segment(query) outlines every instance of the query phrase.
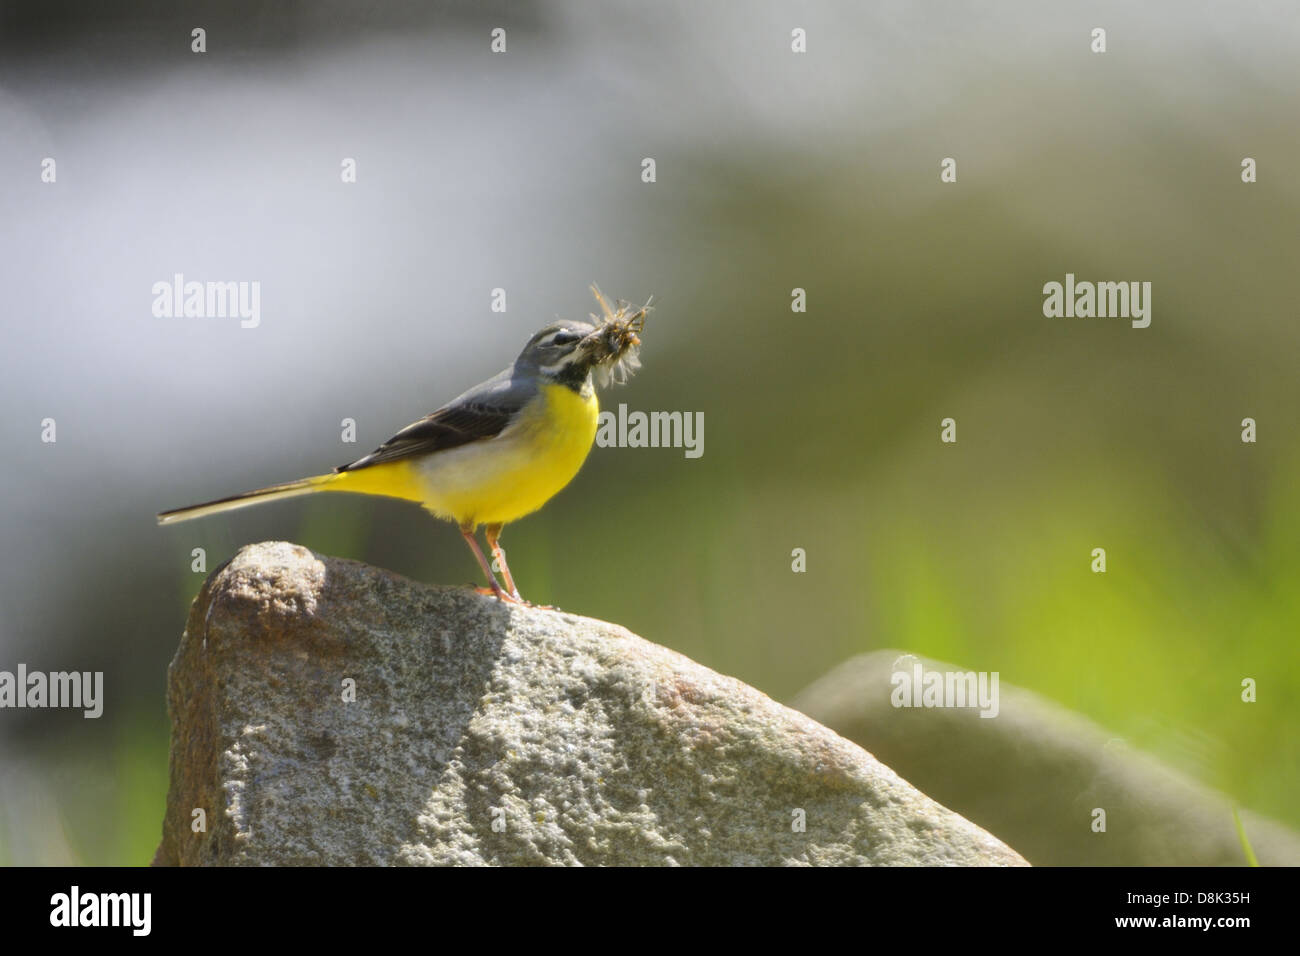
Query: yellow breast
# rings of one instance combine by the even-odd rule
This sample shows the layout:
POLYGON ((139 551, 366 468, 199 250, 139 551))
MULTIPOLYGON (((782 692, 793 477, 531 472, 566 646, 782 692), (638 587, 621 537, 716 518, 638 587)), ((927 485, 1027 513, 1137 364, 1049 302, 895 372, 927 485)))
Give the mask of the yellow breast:
POLYGON ((523 409, 506 429, 493 438, 434 453, 410 463, 407 482, 415 493, 399 495, 419 501, 427 510, 463 525, 508 523, 539 509, 576 476, 589 452, 597 430, 598 403, 593 390, 587 389, 581 394, 561 385, 542 385, 538 397, 523 409))

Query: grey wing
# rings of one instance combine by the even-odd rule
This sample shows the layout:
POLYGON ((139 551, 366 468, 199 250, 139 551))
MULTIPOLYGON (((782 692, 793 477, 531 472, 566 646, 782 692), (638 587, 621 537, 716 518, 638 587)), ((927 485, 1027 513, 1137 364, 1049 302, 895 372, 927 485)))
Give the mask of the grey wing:
POLYGON ((349 471, 456 447, 498 435, 532 396, 526 386, 512 379, 513 369, 507 369, 493 378, 469 390, 436 411, 404 428, 370 454, 351 463, 337 467, 336 472, 349 471))

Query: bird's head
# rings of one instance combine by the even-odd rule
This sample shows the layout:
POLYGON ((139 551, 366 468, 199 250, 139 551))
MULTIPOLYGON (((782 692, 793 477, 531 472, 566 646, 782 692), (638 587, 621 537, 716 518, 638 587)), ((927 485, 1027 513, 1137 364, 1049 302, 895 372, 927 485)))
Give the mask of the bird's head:
POLYGON ((514 365, 536 370, 542 377, 579 387, 591 375, 602 388, 611 381, 625 382, 640 365, 638 351, 645 318, 652 307, 649 301, 643 306, 634 307, 620 299, 613 309, 593 284, 592 290, 605 313, 603 317, 591 316, 592 322, 559 320, 534 333, 514 365))

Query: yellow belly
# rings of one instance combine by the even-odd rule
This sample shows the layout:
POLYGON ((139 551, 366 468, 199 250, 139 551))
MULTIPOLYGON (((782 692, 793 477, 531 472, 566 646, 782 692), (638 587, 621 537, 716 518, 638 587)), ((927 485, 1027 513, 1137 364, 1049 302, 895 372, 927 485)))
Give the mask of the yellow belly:
POLYGON ((465 526, 508 523, 539 509, 575 477, 590 451, 597 429, 598 403, 593 391, 584 396, 564 386, 543 384, 538 397, 502 432, 495 437, 412 459, 341 473, 328 482, 328 490, 384 495, 416 501, 432 513, 465 526))

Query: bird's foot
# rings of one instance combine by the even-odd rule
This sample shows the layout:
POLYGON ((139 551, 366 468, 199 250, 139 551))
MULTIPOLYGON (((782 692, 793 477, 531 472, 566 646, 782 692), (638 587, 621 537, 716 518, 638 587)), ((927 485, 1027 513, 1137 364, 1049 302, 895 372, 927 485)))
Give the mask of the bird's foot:
POLYGON ((562 609, 552 605, 536 604, 517 594, 512 594, 502 589, 498 590, 481 586, 474 586, 473 589, 479 594, 486 597, 495 597, 503 602, 533 609, 552 611, 559 611, 562 609))
POLYGON ((551 605, 536 604, 520 597, 519 602, 524 606, 535 609, 553 611, 559 611, 559 608, 551 605))
POLYGON ((475 585, 474 590, 481 595, 491 597, 495 597, 504 603, 517 604, 523 606, 533 606, 521 598, 510 594, 501 589, 488 588, 475 585))

